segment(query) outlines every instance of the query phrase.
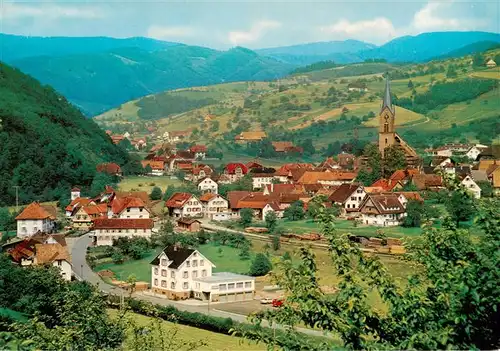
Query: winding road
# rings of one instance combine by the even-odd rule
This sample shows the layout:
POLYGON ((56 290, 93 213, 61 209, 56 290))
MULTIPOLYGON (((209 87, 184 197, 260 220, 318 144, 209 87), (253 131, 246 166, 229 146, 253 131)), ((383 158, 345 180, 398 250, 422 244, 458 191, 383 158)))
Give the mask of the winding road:
MULTIPOLYGON (((128 295, 128 292, 118 287, 105 283, 88 265, 85 258, 87 249, 90 245, 92 241, 88 233, 76 239, 72 247, 72 259, 73 273, 77 279, 86 281, 98 287, 103 292, 118 295, 128 295)), ((216 309, 217 304, 206 305, 194 304, 189 304, 185 302, 174 301, 163 298, 147 295, 140 293, 134 293, 132 297, 142 300, 161 305, 171 305, 182 311, 192 312, 196 312, 212 316, 234 319, 234 321, 248 323, 247 316, 223 311, 216 309)), ((296 330, 302 333, 314 336, 325 336, 323 332, 304 328, 296 328, 296 330)), ((264 320, 263 326, 270 326, 264 320)), ((276 327, 282 330, 282 327, 278 326, 276 327)))

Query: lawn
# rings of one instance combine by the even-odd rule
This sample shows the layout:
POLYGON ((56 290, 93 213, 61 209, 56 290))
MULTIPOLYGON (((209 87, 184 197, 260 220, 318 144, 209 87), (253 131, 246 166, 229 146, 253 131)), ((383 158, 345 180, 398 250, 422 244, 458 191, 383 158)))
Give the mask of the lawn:
POLYGON ((176 186, 181 184, 180 180, 175 179, 171 179, 170 176, 132 176, 128 177, 124 177, 122 181, 118 184, 118 190, 123 191, 145 191, 150 194, 152 188, 156 186, 161 188, 163 193, 168 185, 174 185, 176 186))
POLYGON ((151 252, 146 256, 140 260, 133 260, 127 261, 121 264, 116 264, 111 262, 97 265, 93 270, 97 272, 103 270, 110 270, 114 272, 117 280, 126 281, 131 274, 135 275, 138 281, 150 282, 151 278, 151 267, 149 263, 155 258, 159 250, 151 252))
MULTIPOLYGON (((182 350, 188 350, 189 348, 185 346, 181 348, 182 342, 193 342, 204 341, 207 345, 195 349, 197 350, 205 350, 209 351, 214 350, 226 350, 230 351, 235 350, 247 351, 254 350, 264 350, 266 349, 265 345, 252 343, 250 341, 224 334, 211 332, 206 330, 165 321, 161 321, 161 326, 164 335, 169 339, 175 332, 174 347, 171 349, 182 350)), ((150 317, 147 317, 137 313, 128 312, 134 321, 136 323, 141 326, 148 326, 154 320, 150 317)), ((111 317, 117 316, 118 311, 109 309, 108 312, 111 317)), ((159 330, 154 330, 153 333, 159 333, 159 330)))

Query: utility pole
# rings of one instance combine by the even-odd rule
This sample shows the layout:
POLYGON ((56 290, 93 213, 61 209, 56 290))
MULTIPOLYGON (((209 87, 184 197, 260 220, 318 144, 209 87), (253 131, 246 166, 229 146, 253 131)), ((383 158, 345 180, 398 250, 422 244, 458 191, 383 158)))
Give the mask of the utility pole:
POLYGON ((20 212, 19 211, 19 199, 18 192, 19 186, 14 186, 14 187, 16 190, 16 213, 20 212))

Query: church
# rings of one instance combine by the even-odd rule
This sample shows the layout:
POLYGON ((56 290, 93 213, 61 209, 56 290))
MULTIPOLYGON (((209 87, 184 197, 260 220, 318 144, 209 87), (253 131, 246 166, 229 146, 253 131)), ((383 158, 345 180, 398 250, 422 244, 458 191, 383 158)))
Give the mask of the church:
POLYGON ((385 148, 395 145, 399 146, 403 151, 405 153, 407 166, 412 167, 419 167, 419 158, 415 150, 404 141, 395 131, 395 123, 396 111, 395 107, 392 103, 389 78, 386 76, 386 81, 383 101, 379 117, 379 151, 384 159, 385 148))

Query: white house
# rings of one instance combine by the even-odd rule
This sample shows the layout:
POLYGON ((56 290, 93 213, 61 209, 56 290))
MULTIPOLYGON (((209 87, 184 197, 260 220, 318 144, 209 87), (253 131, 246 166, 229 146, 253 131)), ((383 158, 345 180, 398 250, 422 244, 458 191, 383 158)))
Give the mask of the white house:
POLYGON ((252 181, 252 186, 254 190, 257 189, 262 189, 267 185, 272 184, 274 178, 274 174, 272 173, 251 173, 252 181))
POLYGON ((200 197, 200 201, 203 207, 203 213, 206 218, 212 219, 215 214, 229 212, 229 205, 228 201, 221 196, 217 194, 209 193, 205 193, 200 197))
POLYGON ((248 276, 240 275, 229 273, 212 273, 212 269, 216 266, 198 251, 193 249, 183 248, 177 245, 171 245, 163 250, 151 263, 152 267, 151 276, 151 289, 153 293, 165 296, 170 299, 185 299, 193 297, 200 300, 218 302, 240 301, 253 299, 255 291, 255 278, 248 276))
POLYGON ((218 192, 218 185, 215 181, 208 177, 206 177, 198 183, 198 189, 203 193, 212 193, 217 194, 218 192))
POLYGON ((360 207, 361 216, 363 224, 386 227, 387 226, 396 226, 401 224, 406 214, 405 208, 398 199, 398 195, 393 193, 389 193, 385 194, 367 194, 360 207))
POLYGON ((75 187, 71 189, 71 201, 72 201, 80 197, 80 189, 75 187))
POLYGON ((361 204, 366 194, 363 185, 359 184, 342 184, 329 196, 328 200, 335 204, 341 206, 343 214, 346 214, 359 212, 361 204))
POLYGON ((67 247, 60 244, 56 241, 57 242, 49 242, 42 244, 35 244, 35 248, 34 265, 51 265, 58 268, 63 279, 69 281, 71 280, 72 271, 71 262, 70 256, 68 252, 67 247))
POLYGON ((50 212, 47 207, 42 207, 38 202, 34 202, 29 205, 16 217, 17 227, 17 236, 22 238, 30 236, 38 232, 47 233, 52 233, 55 227, 55 222, 56 218, 55 213, 50 212))
POLYGON ((197 197, 192 194, 188 193, 174 193, 165 203, 165 207, 168 208, 169 214, 172 217, 178 218, 183 217, 203 217, 203 207, 201 203, 197 197))
POLYGON ((130 238, 135 237, 139 237, 150 238, 152 230, 154 226, 153 220, 148 218, 134 219, 112 218, 98 218, 93 221, 93 226, 90 235, 95 246, 112 245, 113 239, 117 239, 120 237, 126 237, 130 238))
POLYGON ((479 199, 481 196, 481 189, 477 184, 472 178, 470 175, 467 175, 460 177, 463 178, 460 183, 462 185, 476 198, 479 199))
POLYGON ((107 213, 109 217, 121 218, 126 219, 133 219, 150 218, 150 213, 145 204, 140 198, 134 197, 127 197, 119 198, 115 197, 111 204, 111 213, 107 213))
POLYGON ((481 152, 481 150, 475 146, 472 146, 466 153, 465 155, 471 160, 476 160, 478 156, 481 152))

